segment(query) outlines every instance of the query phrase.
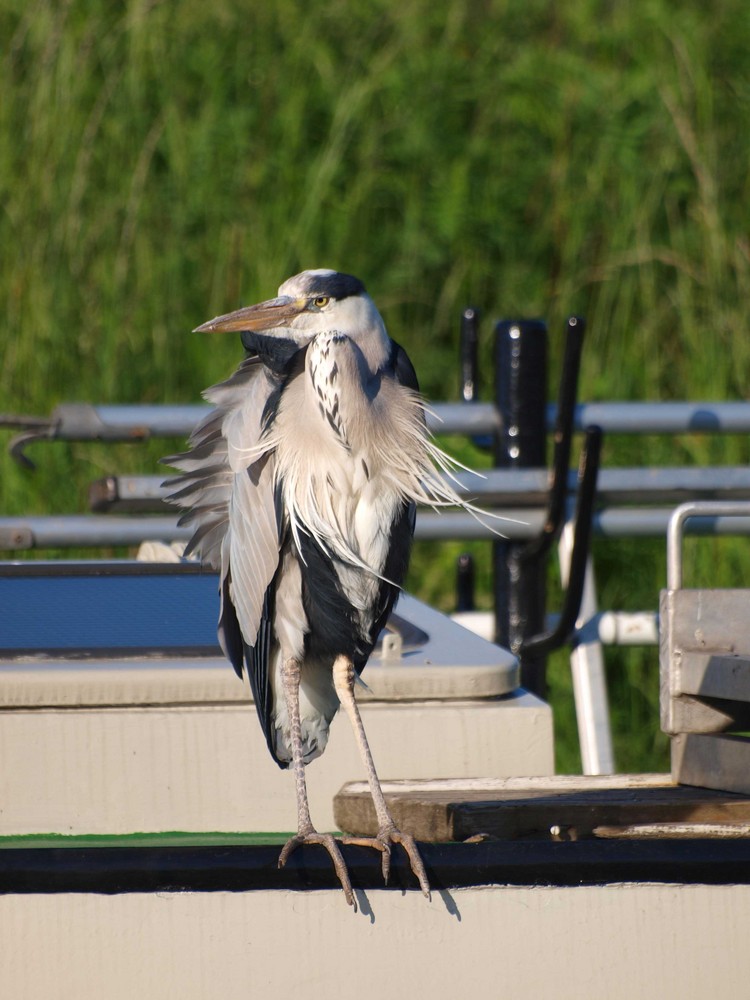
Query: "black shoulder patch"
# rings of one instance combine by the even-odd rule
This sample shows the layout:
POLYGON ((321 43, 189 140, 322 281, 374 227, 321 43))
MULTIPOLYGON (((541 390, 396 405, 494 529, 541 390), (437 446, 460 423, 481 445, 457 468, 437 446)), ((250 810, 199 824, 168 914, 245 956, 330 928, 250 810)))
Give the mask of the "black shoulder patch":
POLYGON ((253 355, 257 356, 263 365, 276 375, 285 375, 295 355, 304 348, 291 338, 286 338, 248 331, 243 331, 240 335, 241 341, 245 349, 253 355))
POLYGON ((276 384, 269 395, 264 407, 260 422, 265 431, 275 419, 280 401, 284 391, 292 380, 300 375, 304 370, 307 349, 307 345, 292 355, 283 373, 275 380, 276 384))
MULTIPOLYGON (((412 502, 404 502, 392 523, 389 539, 388 555, 383 570, 383 576, 387 579, 382 581, 379 590, 377 607, 374 611, 374 615, 370 633, 371 640, 374 645, 386 623, 400 592, 399 588, 393 584, 401 584, 405 578, 408 567, 417 506, 412 502)), ((366 661, 360 665, 355 662, 358 672, 361 673, 366 661)))
POLYGON ((310 535, 301 532, 299 539, 301 558, 305 566, 302 576, 302 593, 303 605, 310 628, 305 637, 305 653, 312 658, 331 661, 339 655, 346 655, 356 661, 359 639, 356 611, 343 592, 331 558, 310 535))
POLYGON ((392 345, 391 362, 396 380, 400 384, 416 392, 419 392, 419 386, 416 372, 405 350, 396 342, 392 340, 392 345))

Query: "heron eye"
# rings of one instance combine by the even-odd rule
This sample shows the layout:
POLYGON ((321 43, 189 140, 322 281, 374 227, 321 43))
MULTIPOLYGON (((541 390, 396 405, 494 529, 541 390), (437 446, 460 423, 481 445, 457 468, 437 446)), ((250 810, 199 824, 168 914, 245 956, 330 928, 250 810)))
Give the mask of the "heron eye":
POLYGON ((317 296, 313 301, 316 308, 324 308, 328 304, 330 300, 330 296, 317 296))

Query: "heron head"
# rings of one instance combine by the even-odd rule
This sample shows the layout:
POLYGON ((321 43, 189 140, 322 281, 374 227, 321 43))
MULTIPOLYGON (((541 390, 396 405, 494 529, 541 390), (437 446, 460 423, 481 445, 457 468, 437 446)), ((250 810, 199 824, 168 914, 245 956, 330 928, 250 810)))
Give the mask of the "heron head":
POLYGON ((282 336, 302 346, 312 340, 318 333, 334 330, 350 337, 356 341, 369 361, 374 364, 382 364, 388 353, 389 341, 383 322, 363 283, 356 277, 328 269, 316 269, 304 271, 286 280, 279 288, 277 297, 235 311, 215 318, 199 326, 195 332, 225 332, 262 333, 268 336, 282 336))

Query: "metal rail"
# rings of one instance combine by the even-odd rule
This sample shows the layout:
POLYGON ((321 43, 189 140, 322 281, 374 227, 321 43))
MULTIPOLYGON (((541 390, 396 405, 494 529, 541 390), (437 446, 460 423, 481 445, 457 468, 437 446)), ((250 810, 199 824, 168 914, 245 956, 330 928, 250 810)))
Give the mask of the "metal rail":
MULTIPOLYGON (((24 431, 17 439, 16 454, 21 454, 24 447, 38 440, 94 441, 137 441, 157 437, 187 437, 196 425, 209 411, 210 407, 200 404, 146 405, 142 404, 102 405, 70 403, 58 406, 47 419, 0 413, 0 426, 24 431)), ((631 402, 577 403, 573 415, 573 430, 580 431, 591 425, 600 426, 605 434, 750 433, 750 402, 675 402, 655 403, 631 402)), ((477 436, 495 434, 500 428, 501 419, 494 403, 435 403, 428 414, 428 425, 433 432, 477 436)), ((549 404, 546 409, 546 424, 549 431, 554 430, 557 419, 557 404, 549 404)))
POLYGON ((726 520, 734 519, 738 522, 746 522, 750 514, 750 503, 725 501, 709 502, 701 501, 685 503, 674 510, 669 520, 667 530, 667 586, 669 590, 677 590, 682 588, 682 555, 681 542, 689 520, 695 521, 709 517, 721 517, 726 520))
MULTIPOLYGON (((600 474, 596 500, 602 507, 593 513, 592 533, 600 537, 665 537, 675 503, 698 500, 750 500, 750 469, 723 468, 607 469, 600 474)), ((42 440, 133 442, 154 438, 186 438, 210 409, 203 405, 111 405, 66 404, 56 408, 48 419, 0 416, 0 426, 21 431, 11 444, 12 455, 28 464, 24 448, 42 440)), ((505 520, 477 520, 464 513, 420 511, 415 536, 420 539, 496 539, 498 535, 522 544, 539 538, 545 527, 551 475, 545 468, 491 469, 484 479, 460 475, 468 493, 505 520)), ((7 551, 134 546, 142 541, 187 539, 191 529, 178 527, 173 516, 109 516, 0 518, 0 549, 7 551)), ((750 432, 750 402, 676 402, 672 403, 606 402, 575 404, 571 428, 578 433, 595 424, 606 434, 632 435, 702 433, 746 434, 750 432)), ((476 403, 475 346, 468 335, 464 403, 434 405, 428 415, 428 425, 434 433, 467 435, 488 445, 499 439, 505 429, 495 403, 476 403)), ((162 477, 112 477, 99 496, 100 509, 118 511, 117 501, 130 510, 159 510, 162 477)), ((750 535, 750 516, 728 517, 717 514, 692 516, 681 530, 695 534, 750 535)), ((597 706, 603 699, 594 691, 587 703, 593 707, 582 729, 582 744, 589 729, 592 757, 586 769, 608 769, 606 742, 598 731, 602 718, 597 706)), ((614 614, 600 616, 589 600, 578 620, 577 646, 582 656, 594 641, 593 626, 602 640, 601 628, 614 614)), ((543 403, 540 427, 552 432, 558 424, 558 406, 543 403)), ((590 689, 596 677, 588 658, 578 671, 590 689)), ((569 471, 565 486, 570 497, 576 489, 575 473, 569 471)), ((640 635, 654 631, 651 618, 640 635)))
MULTIPOLYGON (((677 503, 698 499, 750 499, 750 469, 746 467, 725 467, 623 468, 608 469, 600 472, 597 483, 597 502, 602 506, 655 503, 677 503)), ((485 507, 540 507, 546 504, 549 491, 549 473, 543 469, 490 469, 479 475, 460 472, 455 478, 464 492, 485 507)), ((158 476, 110 476, 93 482, 90 493, 90 506, 94 512, 150 510, 157 514, 170 489, 165 484, 165 474, 158 476)), ((572 469, 568 475, 567 494, 574 495, 578 487, 578 476, 572 469)))
MULTIPOLYGON (((63 516, 0 517, 0 551, 133 546, 148 540, 172 541, 186 539, 191 535, 191 528, 178 528, 176 517, 155 515, 141 516, 98 515, 61 515, 63 516)), ((522 541, 536 537, 544 524, 545 510, 518 509, 497 510, 498 518, 479 520, 461 512, 438 513, 423 511, 418 514, 415 535, 418 540, 491 540, 499 535, 509 539, 522 541)), ((593 514, 592 529, 595 536, 611 538, 634 537, 665 537, 673 507, 653 508, 613 508, 593 514)), ((688 528, 690 534, 733 536, 750 535, 750 517, 702 516, 691 518, 688 528)))

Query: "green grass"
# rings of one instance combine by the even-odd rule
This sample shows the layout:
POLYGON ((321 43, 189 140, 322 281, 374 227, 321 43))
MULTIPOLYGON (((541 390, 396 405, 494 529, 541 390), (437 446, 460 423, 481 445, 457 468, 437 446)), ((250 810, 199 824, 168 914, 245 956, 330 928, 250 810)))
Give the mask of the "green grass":
MULTIPOLYGON (((0 6, 0 300, 4 322, 0 383, 3 410, 46 414, 58 401, 194 401, 203 387, 227 374, 239 356, 233 338, 204 338, 188 332, 205 318, 271 294, 283 278, 306 266, 334 266, 364 277, 393 334, 411 353, 429 397, 454 399, 457 389, 456 341, 459 310, 469 302, 482 308, 488 324, 499 316, 542 315, 549 321, 556 363, 564 317, 574 311, 590 320, 581 395, 585 399, 743 399, 750 368, 745 308, 750 298, 749 188, 750 12, 744 0, 646 0, 636 5, 589 0, 557 5, 539 0, 427 0, 212 2, 6 0, 0 6)), ((40 469, 32 476, 0 458, 0 510, 5 513, 83 510, 88 480, 111 471, 151 470, 167 442, 141 447, 35 446, 40 469)), ((663 742, 656 735, 654 650, 612 653, 609 672, 621 765, 648 770, 665 761, 663 742)), ((603 606, 655 608, 664 562, 662 545, 600 544, 595 554, 603 606)), ((605 464, 747 462, 745 439, 607 441, 605 464)), ((453 545, 441 553, 417 550, 410 585, 443 607, 451 603, 453 545)), ((749 576, 746 546, 706 542, 690 558, 697 574, 715 583, 749 576)), ((552 667, 563 766, 574 766, 575 754, 564 661, 557 657, 552 667)), ((490 391, 491 337, 482 344, 485 399, 490 391)), ((489 558, 480 551, 480 575, 488 602, 489 558)))
POLYGON ((122 847, 163 847, 167 848, 283 845, 293 834, 269 832, 256 833, 250 832, 198 832, 167 831, 114 834, 60 834, 50 833, 0 836, 0 850, 39 848, 99 848, 122 847))

